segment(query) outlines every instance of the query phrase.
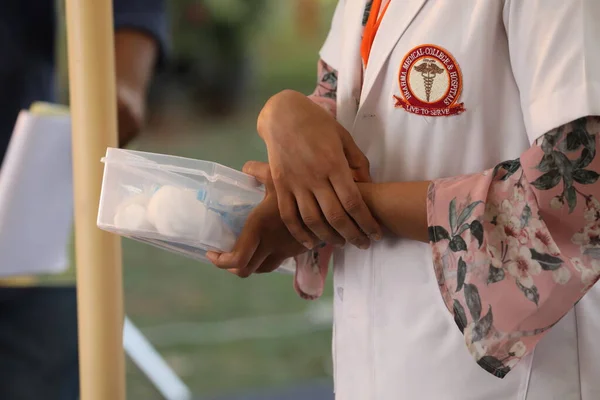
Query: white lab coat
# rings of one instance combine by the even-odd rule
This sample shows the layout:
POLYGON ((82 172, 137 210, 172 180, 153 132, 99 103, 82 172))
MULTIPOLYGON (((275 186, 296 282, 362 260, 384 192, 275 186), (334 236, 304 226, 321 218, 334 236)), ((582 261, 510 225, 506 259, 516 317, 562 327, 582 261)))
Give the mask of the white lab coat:
MULTIPOLYGON (((517 158, 539 135, 579 117, 600 114, 600 0, 392 0, 379 29, 363 79, 359 52, 365 0, 340 0, 320 58, 338 70, 337 118, 351 133, 371 162, 373 179, 377 182, 433 179, 482 171, 504 160, 517 158), (399 75, 402 62, 416 47, 428 44, 438 46, 454 59, 462 72, 462 90, 456 104, 463 103, 466 111, 452 116, 425 117, 395 106, 395 96, 402 96, 399 75)), ((543 338, 537 348, 503 379, 495 378, 475 363, 440 295, 428 244, 389 238, 364 251, 348 247, 334 256, 334 341, 335 388, 337 400, 517 400, 600 400, 600 287, 595 286, 569 314, 543 338)), ((434 97, 444 91, 434 87, 434 97)))

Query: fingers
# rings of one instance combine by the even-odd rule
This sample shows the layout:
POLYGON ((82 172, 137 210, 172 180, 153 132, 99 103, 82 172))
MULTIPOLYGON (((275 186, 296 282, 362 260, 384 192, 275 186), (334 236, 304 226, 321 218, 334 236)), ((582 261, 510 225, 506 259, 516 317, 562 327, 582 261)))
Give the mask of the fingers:
POLYGON ((347 131, 343 131, 342 139, 348 162, 351 169, 342 168, 336 170, 335 174, 329 176, 329 184, 319 189, 306 190, 299 193, 292 193, 283 182, 273 182, 269 164, 255 161, 247 162, 243 169, 244 172, 256 177, 261 183, 273 185, 277 193, 279 210, 282 220, 293 237, 307 248, 311 249, 321 242, 341 246, 347 241, 359 248, 364 249, 369 248, 371 240, 379 240, 382 234, 379 225, 372 215, 362 198, 354 181, 370 181, 368 161, 347 131))
POLYGON ((263 264, 267 258, 271 254, 265 250, 263 246, 259 246, 259 247, 244 270, 243 268, 243 274, 237 276, 243 277, 247 277, 256 272, 263 264))
POLYGON ((270 273, 278 269, 285 260, 285 258, 280 256, 273 255, 259 254, 259 251, 257 251, 247 267, 242 269, 228 269, 227 271, 237 276, 242 278, 246 278, 253 274, 261 274, 270 273))
POLYGON ((370 169, 370 164, 367 158, 357 145, 348 131, 344 130, 340 134, 345 155, 352 172, 353 178, 358 182, 371 182, 370 169))
POLYGON ((269 255, 260 245, 250 260, 247 265, 236 268, 231 268, 226 270, 241 278, 248 278, 260 268, 263 264, 269 255))
MULTIPOLYGON (((315 195, 324 217, 320 222, 333 228, 344 240, 361 249, 368 249, 370 245, 370 239, 358 227, 347 211, 338 200, 338 196, 332 187, 330 186, 316 191, 315 195)), ((326 243, 335 244, 329 240, 323 239, 326 243)), ((305 224, 309 226, 305 219, 305 224)))
POLYGON ((286 226, 290 234, 301 244, 308 249, 311 249, 317 245, 318 241, 310 231, 306 229, 300 218, 297 204, 293 195, 283 188, 281 189, 277 188, 277 193, 278 205, 282 221, 286 226))
POLYGON ((271 254, 264 247, 259 245, 255 250, 248 262, 244 264, 244 258, 235 259, 236 249, 229 253, 220 254, 213 252, 207 253, 207 257, 218 267, 227 271, 241 278, 247 278, 255 273, 269 273, 277 269, 283 262, 286 258, 271 254))
MULTIPOLYGON (((352 180, 350 174, 345 174, 344 171, 330 177, 331 183, 338 199, 346 213, 351 217, 363 233, 367 235, 369 239, 377 241, 381 239, 382 235, 381 229, 378 223, 372 215, 364 201, 357 186, 352 180)), ((350 241, 350 239, 340 232, 346 239, 350 241)), ((327 216, 327 212, 324 214, 327 216)))
POLYGON ((279 256, 271 255, 270 256, 266 258, 262 264, 256 269, 255 273, 259 274, 260 273, 269 273, 274 271, 281 266, 281 265, 285 260, 285 258, 279 256))
MULTIPOLYGON (((337 201, 335 194, 331 188, 324 196, 329 195, 329 198, 321 202, 320 198, 318 203, 313 194, 308 191, 296 196, 299 211, 303 221, 304 226, 312 231, 316 237, 325 242, 333 245, 342 246, 345 244, 343 233, 339 229, 336 233, 335 226, 327 221, 321 210, 324 204, 327 208, 332 203, 337 201)), ((337 220, 338 214, 340 218, 345 217, 348 223, 353 225, 353 223, 340 206, 338 201, 339 214, 336 211, 336 224, 346 226, 341 220, 337 220)), ((360 234, 356 228, 355 229, 357 234, 360 234)), ((325 208, 323 212, 327 211, 325 208)))
POLYGON ((371 240, 380 240, 381 231, 378 223, 372 216, 348 170, 346 175, 334 176, 331 182, 337 184, 338 188, 329 185, 315 191, 314 195, 308 190, 294 196, 288 191, 282 193, 278 191, 278 204, 282 220, 293 237, 309 249, 313 248, 320 242, 341 246, 347 241, 361 249, 369 248, 371 240))
POLYGON ((271 185, 272 181, 270 167, 268 163, 256 161, 248 161, 244 166, 242 170, 246 174, 254 176, 257 180, 263 184, 267 185, 271 185))
POLYGON ((232 251, 227 253, 207 252, 207 258, 216 266, 221 269, 232 270, 245 270, 255 254, 260 242, 258 232, 255 226, 250 219, 237 241, 232 251))

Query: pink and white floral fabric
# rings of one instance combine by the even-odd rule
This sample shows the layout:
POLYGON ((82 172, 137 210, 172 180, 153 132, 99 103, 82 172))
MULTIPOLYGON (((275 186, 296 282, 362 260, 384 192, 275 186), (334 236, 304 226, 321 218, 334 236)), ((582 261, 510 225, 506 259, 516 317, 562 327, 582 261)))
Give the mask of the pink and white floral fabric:
POLYGON ((444 301, 464 335, 469 350, 480 366, 499 377, 504 377, 517 362, 534 347, 549 329, 553 326, 572 308, 600 277, 600 173, 600 159, 596 155, 600 126, 598 117, 581 118, 546 134, 517 160, 503 162, 493 169, 479 174, 436 180, 431 184, 428 199, 429 236, 432 245, 435 271, 444 301))

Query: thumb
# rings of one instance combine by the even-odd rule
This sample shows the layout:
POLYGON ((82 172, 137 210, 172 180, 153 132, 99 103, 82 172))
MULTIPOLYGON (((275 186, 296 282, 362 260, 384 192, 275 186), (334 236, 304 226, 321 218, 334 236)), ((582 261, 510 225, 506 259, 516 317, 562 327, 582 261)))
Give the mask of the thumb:
POLYGON ((349 132, 344 129, 341 135, 342 144, 346 158, 351 169, 354 180, 358 182, 371 182, 370 169, 370 164, 368 159, 356 144, 349 132))
POLYGON ((252 176, 258 180, 258 181, 266 186, 272 186, 272 180, 270 168, 268 163, 256 161, 248 161, 244 166, 242 170, 245 173, 252 176))

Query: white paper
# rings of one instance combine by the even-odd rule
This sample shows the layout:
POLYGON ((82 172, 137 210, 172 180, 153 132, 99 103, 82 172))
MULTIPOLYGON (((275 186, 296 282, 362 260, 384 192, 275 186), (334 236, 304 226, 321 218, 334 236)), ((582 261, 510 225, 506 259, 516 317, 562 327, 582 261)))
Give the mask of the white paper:
POLYGON ((9 146, 0 170, 0 276, 13 276, 52 273, 63 272, 69 265, 68 246, 71 234, 73 218, 73 196, 70 115, 42 115, 22 110, 17 120, 9 146))

